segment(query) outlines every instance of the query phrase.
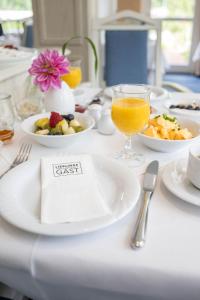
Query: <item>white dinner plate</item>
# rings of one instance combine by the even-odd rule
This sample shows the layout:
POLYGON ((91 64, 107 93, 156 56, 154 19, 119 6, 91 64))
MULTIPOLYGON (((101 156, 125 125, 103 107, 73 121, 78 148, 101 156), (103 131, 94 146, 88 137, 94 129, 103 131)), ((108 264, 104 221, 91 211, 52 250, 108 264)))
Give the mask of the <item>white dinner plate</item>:
MULTIPOLYGON (((151 88, 150 100, 153 101, 163 100, 167 99, 169 95, 167 90, 166 90, 163 88, 149 85, 150 90, 151 88)), ((112 87, 107 87, 104 91, 105 96, 109 97, 107 98, 112 98, 113 94, 112 87)))
POLYGON ((200 105, 200 101, 199 97, 194 98, 196 97, 193 96, 192 98, 187 97, 183 95, 183 98, 181 99, 173 99, 173 98, 166 101, 165 101, 164 105, 169 111, 171 113, 178 115, 186 116, 191 117, 195 117, 199 118, 200 116, 200 111, 189 110, 185 109, 181 109, 177 108, 173 109, 170 108, 171 105, 182 105, 180 104, 186 105, 190 105, 194 103, 194 102, 199 105, 200 105))
POLYGON ((149 86, 150 90, 151 90, 150 99, 152 101, 158 101, 167 99, 169 96, 169 94, 167 90, 163 88, 155 86, 149 86))
POLYGON ((82 85, 81 86, 76 88, 73 93, 74 93, 76 105, 77 104, 84 106, 87 106, 96 96, 102 90, 99 88, 95 88, 89 87, 82 85))
POLYGON ((190 182, 186 176, 186 165, 187 161, 185 160, 178 160, 180 161, 170 163, 166 166, 162 175, 162 179, 164 184, 169 191, 180 199, 197 206, 200 206, 200 190, 198 189, 191 183, 190 182))
POLYGON ((81 234, 98 230, 114 223, 128 214, 136 204, 140 194, 140 185, 138 180, 132 171, 114 160, 94 155, 93 159, 100 187, 103 193, 108 206, 112 212, 110 215, 86 221, 48 225, 40 223, 40 160, 26 162, 13 169, 0 180, 0 204, 1 216, 8 222, 17 227, 29 232, 51 236, 67 236, 81 234))

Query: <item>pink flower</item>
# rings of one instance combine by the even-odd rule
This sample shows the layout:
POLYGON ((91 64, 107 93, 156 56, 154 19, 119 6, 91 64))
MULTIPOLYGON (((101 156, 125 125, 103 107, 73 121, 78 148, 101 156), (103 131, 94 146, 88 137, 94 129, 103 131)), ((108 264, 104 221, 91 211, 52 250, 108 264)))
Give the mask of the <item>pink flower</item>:
POLYGON ((56 89, 61 87, 61 81, 60 77, 65 74, 70 72, 69 71, 69 63, 68 59, 64 57, 65 56, 59 54, 57 50, 45 50, 44 52, 39 54, 37 58, 33 60, 31 67, 28 71, 31 75, 35 77, 34 80, 34 84, 38 85, 40 87, 41 91, 45 92, 49 90, 51 88, 56 89))

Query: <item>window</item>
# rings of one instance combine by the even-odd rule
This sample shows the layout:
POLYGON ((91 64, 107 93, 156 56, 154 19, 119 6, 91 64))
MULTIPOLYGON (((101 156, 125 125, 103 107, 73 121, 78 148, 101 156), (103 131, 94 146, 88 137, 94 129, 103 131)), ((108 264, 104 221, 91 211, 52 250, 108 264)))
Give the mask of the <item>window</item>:
POLYGON ((195 4, 195 0, 180 0, 176 1, 172 0, 151 0, 151 17, 162 20, 162 44, 163 54, 167 64, 170 70, 174 70, 185 71, 189 70, 191 61, 191 49, 192 41, 193 27, 195 4))
POLYGON ((0 10, 30 10, 32 9, 31 0, 1 0, 0 6, 0 10))
POLYGON ((23 22, 27 19, 32 16, 32 4, 31 0, 0 0, 0 18, 3 28, 3 30, 5 35, 12 34, 22 34, 24 29, 23 26, 23 22))

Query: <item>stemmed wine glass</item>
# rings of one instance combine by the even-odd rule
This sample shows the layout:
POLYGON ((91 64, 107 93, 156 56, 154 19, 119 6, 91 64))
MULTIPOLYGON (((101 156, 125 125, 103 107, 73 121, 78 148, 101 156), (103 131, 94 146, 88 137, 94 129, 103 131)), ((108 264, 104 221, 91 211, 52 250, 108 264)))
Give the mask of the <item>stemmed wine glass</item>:
POLYGON ((144 160, 143 155, 135 152, 133 148, 132 141, 132 136, 142 131, 148 123, 150 115, 150 106, 149 101, 150 95, 150 91, 148 87, 144 85, 138 85, 120 84, 112 87, 113 94, 112 101, 112 119, 118 130, 122 133, 127 137, 124 148, 121 152, 117 154, 116 158, 124 160, 130 162, 132 166, 139 166, 144 160))

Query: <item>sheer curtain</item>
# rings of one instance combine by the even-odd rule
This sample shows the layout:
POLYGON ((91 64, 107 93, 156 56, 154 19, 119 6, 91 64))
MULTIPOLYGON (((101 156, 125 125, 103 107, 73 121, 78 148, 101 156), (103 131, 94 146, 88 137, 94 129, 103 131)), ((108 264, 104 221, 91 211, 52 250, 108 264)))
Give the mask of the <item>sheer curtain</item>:
POLYGON ((198 0, 196 0, 195 15, 194 22, 194 26, 192 46, 192 51, 193 55, 192 60, 194 63, 194 74, 198 76, 200 76, 200 1, 198 0))

